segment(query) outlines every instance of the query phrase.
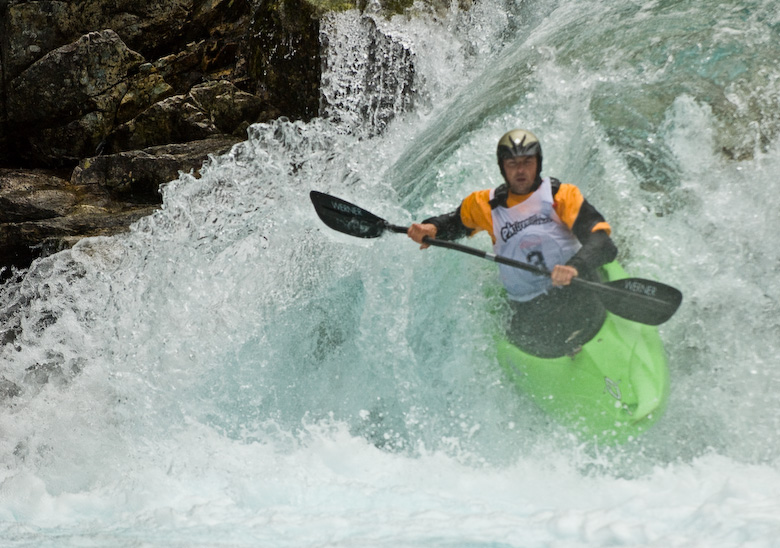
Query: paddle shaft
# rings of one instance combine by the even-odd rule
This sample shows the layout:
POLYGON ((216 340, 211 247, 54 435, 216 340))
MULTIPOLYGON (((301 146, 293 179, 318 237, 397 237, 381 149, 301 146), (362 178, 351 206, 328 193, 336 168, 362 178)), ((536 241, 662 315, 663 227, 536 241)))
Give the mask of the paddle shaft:
MULTIPOLYGON (((662 283, 639 278, 624 278, 602 283, 595 282, 576 277, 570 283, 598 294, 604 307, 615 314, 630 320, 651 325, 658 325, 669 319, 681 303, 682 295, 677 289, 662 283)), ((387 230, 404 235, 408 232, 408 227, 394 225, 362 208, 339 198, 315 191, 311 191, 310 196, 318 215, 325 224, 337 231, 361 238, 378 238, 387 230)), ((454 250, 543 276, 551 276, 550 272, 536 266, 453 242, 426 237, 422 241, 426 244, 454 250)))
MULTIPOLYGON (((494 262, 521 269, 542 276, 550 276, 550 272, 544 269, 503 256, 481 250, 454 242, 436 239, 427 236, 423 238, 423 243, 433 246, 440 247, 461 252, 494 262)), ((570 283, 581 286, 602 294, 614 293, 615 288, 596 282, 576 277, 570 283)), ((653 303, 659 306, 666 307, 670 306, 666 301, 647 295, 641 295, 642 300, 649 304, 653 303)), ((408 227, 393 225, 388 223, 385 228, 395 233, 407 233, 408 227)))

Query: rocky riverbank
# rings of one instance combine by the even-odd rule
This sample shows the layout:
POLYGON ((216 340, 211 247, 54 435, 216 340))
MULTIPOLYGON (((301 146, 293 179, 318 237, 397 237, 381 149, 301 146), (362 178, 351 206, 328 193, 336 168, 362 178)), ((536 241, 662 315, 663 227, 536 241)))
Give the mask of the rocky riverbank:
MULTIPOLYGON (((83 237, 115 234, 160 205, 159 185, 176 178, 179 171, 196 173, 210 154, 222 154, 246 137, 247 126, 284 116, 305 121, 328 111, 328 103, 319 90, 328 45, 319 32, 323 18, 332 11, 349 9, 396 14, 412 5, 410 0, 392 0, 367 6, 365 0, 160 0, 152 3, 141 0, 93 0, 87 2, 0 0, 0 267, 3 279, 41 256, 67 248, 83 237)), ((387 38, 366 17, 365 29, 375 47, 394 48, 407 59, 413 74, 413 59, 407 50, 387 38)), ((411 94, 408 81, 385 78, 383 82, 411 94)), ((374 56, 381 72, 382 55, 374 56)))

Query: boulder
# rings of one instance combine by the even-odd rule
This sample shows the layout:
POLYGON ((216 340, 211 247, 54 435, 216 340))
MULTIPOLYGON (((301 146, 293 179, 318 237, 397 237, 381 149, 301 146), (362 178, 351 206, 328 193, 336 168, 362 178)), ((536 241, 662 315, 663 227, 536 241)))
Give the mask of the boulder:
POLYGON ((4 279, 12 273, 10 267, 25 268, 36 258, 68 248, 83 237, 112 235, 125 230, 132 223, 156 210, 161 202, 159 186, 178 177, 179 172, 192 172, 197 176, 199 170, 211 154, 226 153, 239 139, 229 135, 214 138, 180 145, 173 144, 141 150, 95 157, 83 160, 68 179, 51 170, 26 170, 0 169, 0 279, 4 279))
POLYGON ((152 65, 146 65, 147 70, 141 71, 144 60, 141 55, 129 49, 113 30, 109 29, 84 35, 76 41, 56 49, 39 59, 10 82, 7 93, 8 123, 16 128, 16 138, 23 142, 23 156, 28 160, 32 159, 28 151, 36 151, 37 160, 57 164, 95 154, 96 149, 109 133, 120 109, 125 117, 137 114, 162 96, 170 93, 172 89, 155 74, 152 65))
POLYGON ((0 266, 3 270, 0 279, 9 275, 9 267, 26 267, 35 258, 69 247, 79 239, 88 236, 113 234, 127 227, 132 222, 152 212, 153 207, 117 203, 110 195, 107 189, 94 185, 73 184, 55 172, 43 170, 20 170, 0 169, 0 205, 2 212, 0 219, 0 266))
POLYGON ((113 153, 162 145, 168 143, 183 143, 205 139, 212 136, 227 135, 246 137, 246 129, 251 123, 267 120, 277 112, 260 97, 242 91, 228 81, 213 81, 194 86, 187 95, 176 95, 157 102, 139 115, 115 128, 107 138, 104 152, 113 153))
POLYGON ((18 223, 28 221, 36 221, 64 215, 77 203, 78 199, 75 193, 68 190, 66 181, 52 173, 38 170, 17 172, 5 169, 0 169, 0 227, 10 223, 18 223))
POLYGON ((204 162, 211 154, 218 155, 228 152, 240 139, 229 136, 219 136, 203 140, 182 144, 170 144, 139 150, 128 151, 84 159, 73 172, 71 183, 78 187, 92 188, 97 187, 106 189, 114 199, 124 201, 130 204, 142 203, 149 204, 161 204, 160 185, 175 179, 179 176, 179 172, 192 172, 197 176, 204 162))
POLYGON ((12 1, 7 3, 3 17, 6 22, 6 34, 8 42, 6 60, 7 68, 12 79, 49 52, 74 41, 90 30, 111 29, 120 33, 124 42, 134 47, 141 46, 148 50, 161 46, 168 37, 179 33, 188 10, 192 7, 193 0, 163 0, 150 3, 133 0, 93 0, 89 2, 73 2, 49 0, 34 1, 12 1))
POLYGON ((188 93, 193 86, 214 79, 226 79, 238 84, 247 83, 244 65, 237 56, 249 23, 250 3, 245 0, 160 0, 152 3, 135 0, 99 0, 84 2, 7 0, 0 3, 0 83, 0 148, 0 165, 38 167, 75 166, 79 160, 101 152, 106 138, 119 126, 169 96, 188 93))

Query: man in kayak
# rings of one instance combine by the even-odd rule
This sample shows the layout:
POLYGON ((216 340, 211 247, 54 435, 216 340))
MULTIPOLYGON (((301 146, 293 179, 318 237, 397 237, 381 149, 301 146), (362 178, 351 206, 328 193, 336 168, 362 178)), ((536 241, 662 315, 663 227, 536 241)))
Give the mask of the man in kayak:
POLYGON ((542 149, 538 138, 528 130, 515 129, 502 136, 497 147, 498 164, 505 183, 496 188, 477 191, 466 197, 455 211, 412 224, 407 235, 425 249, 424 237, 452 240, 484 230, 490 234, 496 254, 545 268, 552 274, 548 277, 499 264, 501 278, 507 290, 513 314, 508 336, 512 342, 527 352, 543 357, 556 357, 573 353, 596 334, 603 323, 606 313, 596 295, 570 284, 573 277, 593 278, 598 267, 615 259, 618 250, 610 238, 611 228, 603 217, 583 196, 577 187, 549 177, 542 178, 542 149))

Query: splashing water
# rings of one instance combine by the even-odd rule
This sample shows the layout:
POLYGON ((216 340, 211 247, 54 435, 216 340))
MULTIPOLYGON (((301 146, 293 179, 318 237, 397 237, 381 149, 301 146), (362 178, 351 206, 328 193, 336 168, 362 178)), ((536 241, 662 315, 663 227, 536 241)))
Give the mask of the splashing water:
MULTIPOLYGON (((350 11, 326 25, 330 47, 326 116, 308 123, 282 121, 250 127, 247 141, 208 161, 199 179, 185 174, 163 187, 164 207, 119 237, 86 239, 72 249, 38 261, 23 276, 0 287, 2 330, 0 404, 0 544, 11 546, 681 546, 771 546, 780 531, 778 447, 780 377, 774 364, 780 332, 777 231, 780 98, 780 20, 770 2, 655 1, 518 2, 487 0, 469 10, 362 21, 350 11), (577 184, 611 222, 623 265, 632 273, 676 285, 686 294, 683 307, 661 330, 669 355, 672 389, 667 413, 644 437, 619 448, 600 448, 581 443, 512 390, 496 363, 492 339, 506 317, 494 266, 443 250, 420 251, 401 235, 363 241, 332 232, 319 222, 307 198, 311 189, 334 193, 400 225, 451 209, 470 191, 499 184, 493 149, 498 135, 515 126, 532 128, 543 140, 546 173, 577 184), (379 93, 363 62, 366 25, 385 36, 384 70, 398 77, 379 93), (347 86, 357 70, 362 85, 347 86), (387 94, 400 86, 412 95, 387 94)), ((469 243, 488 248, 486 236, 469 243)))

